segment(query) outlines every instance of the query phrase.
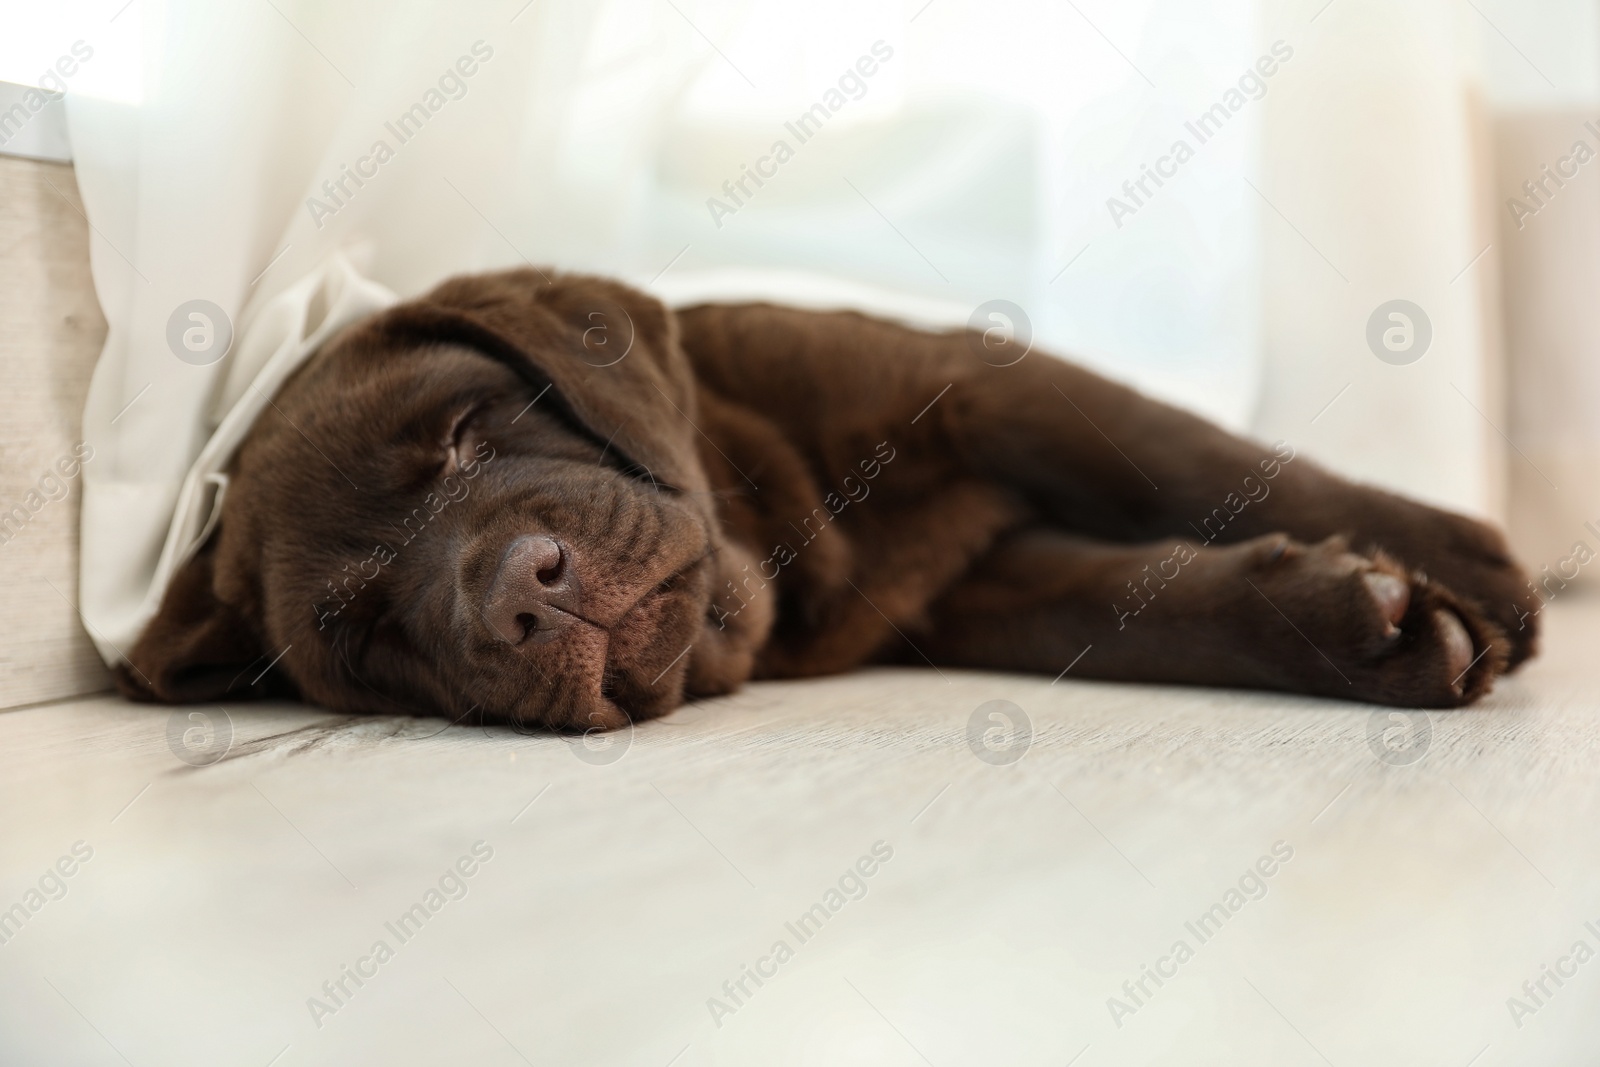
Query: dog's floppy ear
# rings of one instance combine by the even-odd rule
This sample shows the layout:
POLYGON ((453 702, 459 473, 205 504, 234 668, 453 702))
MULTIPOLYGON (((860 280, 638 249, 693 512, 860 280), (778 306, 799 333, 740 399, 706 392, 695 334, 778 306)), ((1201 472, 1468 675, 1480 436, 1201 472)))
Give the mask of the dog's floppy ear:
POLYGON ((676 318, 659 301, 627 286, 597 277, 545 273, 527 269, 448 280, 423 297, 381 314, 372 326, 387 342, 463 343, 518 367, 525 377, 552 385, 555 397, 540 401, 560 407, 616 453, 629 458, 656 484, 703 496, 709 482, 698 457, 695 391, 691 367, 679 344, 676 318))
POLYGON ((243 612, 217 595, 213 573, 217 538, 213 538, 176 572, 164 595, 159 609, 115 673, 118 688, 128 699, 177 703, 269 696, 264 680, 252 681, 252 665, 263 660, 260 641, 243 612))

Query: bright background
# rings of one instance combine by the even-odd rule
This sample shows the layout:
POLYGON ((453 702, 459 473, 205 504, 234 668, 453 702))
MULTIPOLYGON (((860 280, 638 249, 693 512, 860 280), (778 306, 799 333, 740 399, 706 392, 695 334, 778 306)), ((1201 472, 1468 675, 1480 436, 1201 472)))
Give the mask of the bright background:
POLYGON ((1532 570, 1562 557, 1600 514, 1600 381, 1591 303, 1600 233, 1600 166, 1588 166, 1519 230, 1505 199, 1581 138, 1600 148, 1582 122, 1600 118, 1600 20, 1594 0, 1322 0, 1264 5, 1253 0, 891 3, 512 2, 402 11, 381 3, 117 1, 20 8, 31 29, 0 42, 0 79, 29 80, 81 38, 96 51, 70 83, 69 108, 79 181, 93 228, 95 280, 111 331, 86 412, 86 436, 105 457, 85 474, 85 606, 131 594, 159 551, 180 481, 252 368, 178 364, 165 345, 166 319, 184 301, 206 298, 226 309, 245 338, 264 303, 341 250, 371 277, 408 296, 451 273, 531 262, 621 275, 670 299, 749 295, 886 309, 924 322, 962 324, 980 303, 1001 297, 1023 307, 1038 343, 1242 430, 1285 441, 1347 474, 1506 522, 1532 570), (1115 221, 1106 202, 1179 139, 1277 41, 1294 53, 1137 213, 1115 221), (1424 308, 1434 337, 1423 358, 1402 367, 1379 361, 1364 340, 1372 310, 1400 297, 1424 308), (784 129, 880 40, 894 53, 813 139, 801 145, 784 129), (494 56, 403 146, 386 128, 480 40, 494 56), (782 136, 797 152, 736 214, 716 220, 706 203, 782 136), (397 154, 320 226, 306 202, 382 137, 397 154))

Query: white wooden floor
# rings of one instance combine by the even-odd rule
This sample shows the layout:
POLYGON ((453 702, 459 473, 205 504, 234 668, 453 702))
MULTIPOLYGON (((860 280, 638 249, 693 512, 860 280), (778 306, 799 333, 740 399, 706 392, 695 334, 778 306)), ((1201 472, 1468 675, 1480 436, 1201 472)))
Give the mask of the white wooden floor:
POLYGON ((1137 687, 958 672, 882 671, 806 684, 765 684, 637 729, 625 747, 592 752, 580 742, 392 720, 293 733, 331 716, 294 706, 209 709, 232 749, 208 767, 215 730, 169 740, 170 711, 102 698, 0 714, 0 909, 17 904, 0 946, 0 1064, 343 1066, 355 1064, 884 1065, 1561 1065, 1592 1062, 1600 1040, 1600 787, 1600 602, 1552 604, 1546 654, 1477 708, 1411 723, 1364 706, 1260 694, 1137 687), (967 742, 969 717, 989 700, 1011 700, 1031 718, 1031 738, 995 725, 982 761, 967 742))

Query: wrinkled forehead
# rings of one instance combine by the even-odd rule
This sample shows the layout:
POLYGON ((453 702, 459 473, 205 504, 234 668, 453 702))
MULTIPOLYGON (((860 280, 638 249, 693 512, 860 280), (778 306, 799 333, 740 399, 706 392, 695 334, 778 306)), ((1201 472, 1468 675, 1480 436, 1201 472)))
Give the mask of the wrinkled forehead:
POLYGON ((235 480, 263 491, 311 492, 324 482, 380 492, 422 476, 449 431, 454 414, 480 400, 514 392, 521 386, 513 371, 462 346, 441 345, 381 353, 335 349, 321 354, 295 375, 260 415, 235 461, 235 480))
MULTIPOLYGON (((311 426, 327 430, 336 446, 351 436, 340 429, 349 425, 368 437, 376 433, 381 439, 402 438, 423 428, 419 422, 454 404, 481 397, 506 393, 527 385, 513 368, 465 344, 445 343, 406 346, 370 342, 362 344, 336 345, 318 355, 285 386, 276 402, 282 413, 308 436, 311 426)), ((322 444, 313 437, 307 444, 322 444)))

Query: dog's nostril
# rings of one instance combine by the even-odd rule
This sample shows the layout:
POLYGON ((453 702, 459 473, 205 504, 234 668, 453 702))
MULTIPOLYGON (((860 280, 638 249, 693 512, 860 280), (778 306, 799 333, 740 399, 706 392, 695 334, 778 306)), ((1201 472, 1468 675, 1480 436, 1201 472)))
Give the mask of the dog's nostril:
POLYGON ((578 566, 568 550, 554 539, 544 534, 525 534, 517 537, 506 547, 480 606, 484 623, 499 640, 516 647, 526 642, 541 643, 557 639, 581 613, 578 566))

